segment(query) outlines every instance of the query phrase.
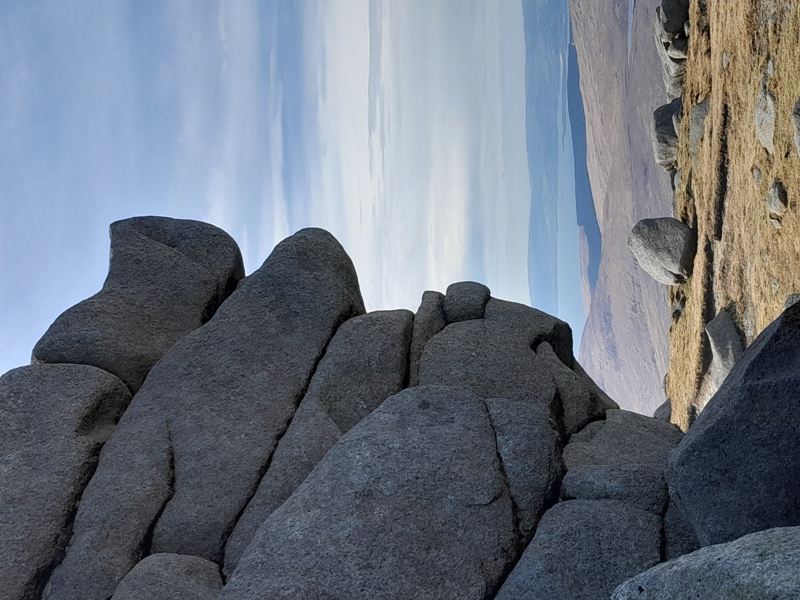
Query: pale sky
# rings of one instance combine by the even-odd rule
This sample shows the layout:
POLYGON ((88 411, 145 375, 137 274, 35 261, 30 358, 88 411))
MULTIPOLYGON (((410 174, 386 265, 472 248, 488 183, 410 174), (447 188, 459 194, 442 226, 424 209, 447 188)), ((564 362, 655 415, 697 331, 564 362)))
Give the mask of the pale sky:
POLYGON ((494 296, 529 304, 528 243, 531 200, 525 126, 525 41, 520 0, 469 3, 458 0, 393 1, 387 0, 227 0, 113 1, 21 0, 0 3, 0 211, 0 372, 28 362, 32 346, 61 311, 100 289, 107 270, 109 222, 130 216, 152 214, 209 221, 227 230, 240 244, 248 273, 259 267, 277 242, 305 225, 323 227, 335 234, 354 260, 368 309, 417 308, 422 292, 469 278, 487 283, 494 296))

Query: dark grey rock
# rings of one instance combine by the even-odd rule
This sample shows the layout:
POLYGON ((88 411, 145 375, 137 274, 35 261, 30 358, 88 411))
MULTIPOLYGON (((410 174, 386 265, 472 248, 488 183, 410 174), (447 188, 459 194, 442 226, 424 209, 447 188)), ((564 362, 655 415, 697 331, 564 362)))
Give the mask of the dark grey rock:
POLYGON ((67 310, 59 316, 35 346, 32 359, 34 363, 72 363, 93 365, 115 374, 135 393, 140 387, 151 367, 182 337, 207 321, 244 275, 241 253, 233 239, 217 227, 201 222, 160 217, 138 217, 111 223, 111 252, 108 275, 101 291, 67 310))
POLYGON ((257 490, 227 541, 225 552, 225 572, 230 574, 255 533, 267 517, 289 497, 338 439, 387 398, 403 389, 407 375, 407 360, 412 328, 413 314, 405 309, 370 313, 347 320, 336 332, 312 379, 308 390, 277 448, 257 490))
POLYGON ((164 553, 158 553, 146 557, 131 570, 119 584, 111 600, 215 600, 224 583, 216 563, 194 556, 164 553))
POLYGON ((664 560, 671 560, 678 557, 695 551, 700 547, 699 543, 693 529, 680 512, 676 505, 670 500, 663 520, 664 540, 664 560))
POLYGON ((677 426, 649 417, 635 413, 621 410, 608 410, 604 424, 588 442, 572 440, 565 448, 563 455, 568 470, 587 465, 643 465, 663 469, 670 452, 682 439, 683 434, 677 426))
POLYGON ((793 108, 792 115, 792 121, 794 133, 793 137, 796 151, 798 156, 800 156, 800 99, 798 99, 795 104, 793 108))
POLYGON ((353 264, 337 241, 322 229, 305 229, 280 243, 258 271, 229 298, 206 325, 183 338, 155 365, 103 452, 96 474, 85 491, 76 519, 73 537, 65 559, 51 578, 49 598, 105 599, 144 553, 152 531, 151 552, 190 554, 221 563, 224 541, 253 493, 278 441, 283 434, 333 333, 342 322, 364 311, 353 264))
POLYGON ((788 207, 787 192, 782 182, 778 181, 774 181, 767 194, 766 199, 766 205, 769 212, 774 215, 781 217, 785 215, 788 207))
POLYGON ((692 159, 695 159, 701 142, 704 136, 705 126, 705 122, 709 113, 710 105, 710 96, 706 98, 691 108, 690 119, 689 136, 692 159))
POLYGON ((441 332, 428 341, 420 361, 419 385, 430 385, 463 387, 483 398, 504 398, 530 401, 551 407, 555 414, 556 390, 552 374, 546 363, 532 350, 523 334, 483 319, 459 322, 449 325, 441 332))
POLYGON ((748 535, 728 543, 710 546, 654 567, 625 582, 615 590, 611 600, 659 600, 673 598, 710 598, 726 600, 750 599, 755 600, 793 600, 800 597, 800 527, 770 529, 748 535))
POLYGON ((774 150, 774 140, 776 111, 775 98, 766 86, 766 79, 764 79, 760 87, 756 100, 754 119, 756 137, 769 154, 772 154, 774 150))
POLYGON ((657 14, 662 24, 663 31, 672 38, 684 33, 685 24, 689 19, 689 10, 690 0, 662 0, 661 5, 656 7, 657 14))
POLYGON ((522 336, 528 345, 535 350, 541 342, 548 342, 561 361, 569 367, 577 370, 573 356, 573 341, 571 329, 567 323, 548 314, 526 305, 497 299, 491 297, 486 305, 484 316, 485 321, 494 327, 506 329, 513 336, 522 336))
POLYGON ((800 455, 797 451, 797 441, 800 437, 800 413, 797 409, 800 391, 800 304, 794 304, 760 334, 737 362, 720 389, 708 403, 671 456, 668 477, 671 497, 694 529, 702 546, 730 541, 752 532, 775 527, 800 525, 800 455))
POLYGON ((653 128, 651 132, 651 137, 656 163, 668 171, 677 167, 677 133, 673 117, 680 111, 682 106, 680 98, 676 98, 669 103, 656 109, 653 114, 653 128))
POLYGON ((657 408, 653 415, 654 418, 667 422, 671 422, 671 402, 669 399, 657 408))
POLYGON ((419 361, 427 341, 442 330, 446 325, 443 308, 444 295, 435 291, 424 291, 421 303, 414 317, 412 337, 409 354, 409 388, 418 385, 419 379, 419 361))
POLYGON ((682 283, 691 275, 696 248, 696 233, 682 222, 670 217, 643 219, 636 224, 628 238, 628 245, 641 268, 657 281, 665 285, 672 285, 682 283))
POLYGON ((659 515, 665 515, 669 498, 663 468, 641 465, 586 465, 571 469, 563 479, 561 490, 561 498, 568 499, 601 500, 600 499, 616 500, 659 515))
POLYGON ((617 409, 621 407, 600 388, 592 378, 588 375, 576 359, 573 365, 574 372, 580 377, 586 381, 592 392, 601 402, 605 406, 606 410, 611 409, 617 409))
POLYGON ((673 39, 670 43, 667 49, 667 53, 672 59, 683 60, 687 60, 688 48, 688 39, 684 35, 673 39))
POLYGON ((82 493, 97 464, 97 456, 131 398, 127 387, 116 377, 100 369, 86 365, 52 364, 17 368, 0 377, 0 533, 0 588, 7 600, 26 600, 40 597, 49 573, 62 558, 70 533, 70 525, 82 493))
POLYGON ((485 599, 518 554, 512 503, 503 475, 489 415, 483 401, 464 389, 419 386, 410 388, 386 400, 334 446, 290 498, 263 523, 220 596, 220 600, 285 597, 297 600, 327 598, 370 599, 398 598, 485 599))
POLYGON ((547 368, 552 373, 561 402, 563 414, 563 431, 566 435, 570 435, 578 431, 591 421, 604 418, 605 412, 609 407, 596 395, 586 380, 562 363, 556 355, 549 343, 543 341, 536 350, 537 356, 543 360, 547 368))
POLYGON ((609 500, 574 500, 557 504, 542 517, 534 537, 495 598, 499 600, 552 600, 556 599, 593 600, 608 598, 616 587, 627 579, 660 562, 660 536, 661 520, 658 516, 623 503, 609 500))
POLYGON ((509 489, 515 508, 520 534, 525 543, 529 540, 544 509, 555 501, 564 471, 557 432, 553 428, 548 412, 543 407, 520 401, 503 399, 488 399, 486 403, 496 436, 497 450, 502 462, 509 489))
POLYGON ((729 307, 722 310, 707 324, 705 329, 712 355, 712 359, 709 369, 709 373, 714 393, 718 389, 744 351, 745 347, 742 334, 737 325, 733 307, 729 307))
POLYGON ((787 298, 784 304, 784 310, 797 303, 800 302, 800 294, 792 294, 787 297, 787 298))
POLYGON ((667 99, 672 100, 681 97, 686 68, 686 60, 670 56, 670 47, 677 34, 667 32, 662 21, 660 6, 654 13, 654 41, 661 66, 662 78, 667 99))
POLYGON ((447 324, 455 323, 468 320, 483 318, 485 306, 490 297, 490 289, 484 285, 476 282, 458 282, 448 286, 443 305, 445 320, 447 324))
POLYGON ((605 424, 604 420, 589 423, 581 430, 573 434, 569 439, 570 442, 580 442, 589 443, 602 428, 605 424))

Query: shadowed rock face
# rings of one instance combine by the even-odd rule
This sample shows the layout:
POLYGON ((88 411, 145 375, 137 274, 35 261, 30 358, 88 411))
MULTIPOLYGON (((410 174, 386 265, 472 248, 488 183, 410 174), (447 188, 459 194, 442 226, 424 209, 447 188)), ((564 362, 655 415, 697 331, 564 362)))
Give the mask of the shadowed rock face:
POLYGON ((148 600, 215 600, 223 584, 217 564, 198 557, 184 555, 160 553, 149 556, 137 564, 120 583, 115 592, 112 600, 140 600, 144 598, 148 600))
POLYGON ((207 321, 244 275, 241 253, 233 239, 217 227, 201 222, 160 217, 138 217, 111 223, 111 253, 108 275, 101 291, 64 312, 51 326, 33 349, 33 362, 86 364, 99 367, 116 375, 135 393, 151 368, 179 339, 207 321))
POLYGON ((4 598, 15 599, 39 598, 50 572, 61 559, 70 534, 69 530, 81 495, 96 466, 98 454, 120 415, 130 401, 130 393, 118 378, 94 366, 63 365, 35 365, 12 370, 0 378, 0 539, 2 543, 2 559, 0 563, 0 587, 4 598))
POLYGON ((353 264, 335 239, 325 231, 306 228, 278 245, 262 267, 248 278, 205 326, 182 339, 153 369, 105 449, 96 474, 83 497, 67 556, 50 581, 48 598, 108 599, 119 581, 147 551, 189 554, 220 562, 224 542, 257 485, 263 470, 294 412, 321 355, 340 323, 364 311, 353 264))
POLYGON ((797 451, 797 441, 800 437, 800 413, 797 409, 800 384, 800 304, 794 304, 762 332, 736 363, 722 386, 706 406, 670 458, 669 477, 671 497, 693 527, 703 546, 730 541, 749 533, 770 528, 800 525, 800 455, 797 451))

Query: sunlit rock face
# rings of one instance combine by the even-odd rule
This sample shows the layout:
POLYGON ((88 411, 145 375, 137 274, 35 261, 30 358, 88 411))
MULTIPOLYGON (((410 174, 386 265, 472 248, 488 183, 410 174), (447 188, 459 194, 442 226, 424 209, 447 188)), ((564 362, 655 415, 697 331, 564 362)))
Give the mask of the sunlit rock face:
MULTIPOLYGON (((258 271, 247 277, 206 322, 178 339, 152 368, 134 396, 117 376, 93 365, 36 363, 0 377, 2 433, 0 582, 9 599, 204 598, 237 599, 542 598, 609 598, 616 588, 667 560, 679 558, 681 570, 710 535, 692 494, 706 492, 686 474, 714 458, 716 439, 702 427, 686 436, 669 422, 621 410, 585 373, 573 358, 571 332, 565 323, 536 309, 492 298, 490 290, 471 281, 449 287, 446 295, 426 291, 417 314, 404 310, 365 313, 353 264, 337 241, 324 230, 306 228, 280 243, 258 271)), ((743 357, 720 390, 760 389, 758 381, 777 381, 785 363, 768 357, 794 355, 797 305, 789 309, 756 358, 743 357)), ((798 500, 788 477, 769 480, 775 497, 798 500)), ((204 247, 209 257, 230 252, 227 240, 204 247)), ((725 443, 737 447, 739 430, 729 426, 725 443)), ((760 412, 759 427, 773 427, 769 411, 760 412)), ((759 469, 767 474, 770 458, 761 452, 759 469)), ((86 328, 76 319, 73 330, 78 338, 86 328)), ((646 585, 661 586, 657 570, 646 585)), ((794 422, 780 411, 780 427, 794 422)))

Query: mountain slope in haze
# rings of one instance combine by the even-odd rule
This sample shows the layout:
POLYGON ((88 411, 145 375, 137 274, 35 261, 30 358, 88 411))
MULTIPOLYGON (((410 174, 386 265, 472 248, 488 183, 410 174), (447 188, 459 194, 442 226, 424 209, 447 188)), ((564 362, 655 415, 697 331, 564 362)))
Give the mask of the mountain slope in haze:
POLYGON ((637 2, 634 10, 629 53, 628 26, 629 0, 569 0, 574 39, 580 67, 581 85, 587 124, 587 162, 597 217, 602 238, 602 251, 596 285, 593 290, 590 309, 580 348, 579 359, 587 371, 623 408, 649 414, 664 401, 663 379, 668 367, 668 338, 669 318, 666 289, 654 281, 637 266, 627 247, 627 237, 635 222, 642 218, 672 214, 672 196, 668 176, 655 164, 649 134, 653 109, 666 101, 653 36, 652 24, 656 1, 637 2))

